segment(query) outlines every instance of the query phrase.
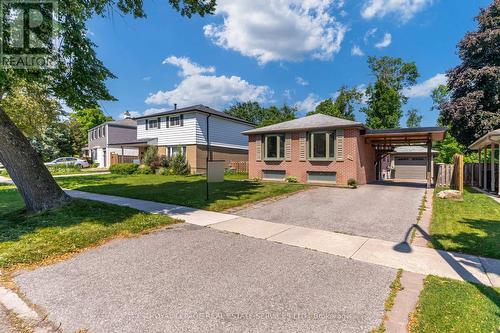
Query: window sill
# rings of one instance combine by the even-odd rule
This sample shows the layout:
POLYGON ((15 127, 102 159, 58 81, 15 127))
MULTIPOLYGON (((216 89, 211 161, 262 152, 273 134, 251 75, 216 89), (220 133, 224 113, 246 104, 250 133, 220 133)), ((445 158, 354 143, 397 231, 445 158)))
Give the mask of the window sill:
POLYGON ((336 161, 336 158, 308 158, 307 161, 318 162, 332 162, 336 161))
POLYGON ((263 161, 266 162, 280 162, 286 160, 283 158, 264 158, 263 161))

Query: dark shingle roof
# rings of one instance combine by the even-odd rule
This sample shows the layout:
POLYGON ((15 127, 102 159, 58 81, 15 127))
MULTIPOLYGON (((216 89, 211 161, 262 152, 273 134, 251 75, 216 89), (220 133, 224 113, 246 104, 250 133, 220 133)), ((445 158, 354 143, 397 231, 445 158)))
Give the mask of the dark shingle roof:
POLYGON ((235 121, 245 123, 250 125, 254 125, 254 124, 239 118, 230 115, 224 112, 218 111, 209 107, 202 105, 195 105, 187 107, 169 110, 134 118, 134 120, 166 115, 183 113, 197 111, 217 116, 235 121))

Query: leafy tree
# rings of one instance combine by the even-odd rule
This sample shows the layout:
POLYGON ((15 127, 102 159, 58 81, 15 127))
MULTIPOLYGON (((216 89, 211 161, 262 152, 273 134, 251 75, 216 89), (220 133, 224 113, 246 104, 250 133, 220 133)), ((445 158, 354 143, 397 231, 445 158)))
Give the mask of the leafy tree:
POLYGON ((264 109, 264 115, 260 124, 258 125, 259 127, 266 126, 286 121, 295 119, 297 110, 295 107, 289 106, 285 104, 281 107, 272 106, 264 109))
POLYGON ((28 139, 41 139, 44 135, 48 128, 52 127, 60 121, 59 118, 64 115, 60 104, 56 99, 50 96, 47 90, 47 86, 38 82, 31 82, 22 78, 13 83, 10 90, 1 101, 1 106, 5 112, 28 139))
POLYGON ((347 86, 342 86, 338 91, 338 95, 334 102, 331 98, 326 99, 319 104, 313 112, 309 112, 308 115, 319 113, 329 115, 335 117, 351 120, 355 120, 354 110, 355 104, 360 103, 363 97, 363 93, 354 88, 349 89, 347 86))
POLYGON ((285 121, 295 119, 296 115, 297 109, 286 104, 281 107, 271 106, 267 108, 262 108, 258 102, 253 102, 250 101, 242 103, 237 103, 228 108, 224 112, 232 116, 245 120, 254 124, 258 127, 266 126, 285 121))
MULTIPOLYGON (((145 17, 141 0, 111 0, 89 1, 59 0, 58 5, 58 28, 55 37, 52 28, 42 27, 37 36, 43 47, 51 55, 52 69, 0 69, 0 159, 17 186, 29 212, 37 212, 56 207, 70 200, 57 184, 30 143, 6 112, 2 102, 4 97, 12 93, 16 82, 23 80, 46 87, 49 95, 63 101, 72 109, 79 109, 96 107, 99 100, 114 100, 105 86, 105 81, 115 77, 96 56, 94 43, 88 38, 86 22, 96 15, 103 16, 115 10, 115 5, 119 12, 132 15, 137 18, 145 17), (53 40, 58 40, 58 47, 52 50, 53 40)), ((215 9, 215 0, 204 1, 192 0, 169 0, 170 5, 183 15, 190 17, 195 14, 211 14, 215 9)), ((54 14, 49 11, 41 11, 43 22, 51 21, 54 14)), ((14 3, 4 4, 4 12, 9 12, 14 3)), ((7 36, 3 43, 8 43, 11 36, 7 36)), ((6 15, 3 23, 8 24, 6 15)))
POLYGON ((437 121, 439 126, 447 126, 447 125, 443 119, 441 110, 444 105, 449 102, 450 95, 450 91, 446 85, 440 85, 432 91, 431 95, 432 101, 433 99, 433 104, 431 108, 431 111, 439 111, 438 121, 437 121))
POLYGON ((240 119, 245 120, 256 125, 260 124, 262 121, 264 110, 258 102, 246 101, 248 102, 239 102, 226 109, 224 112, 231 116, 236 117, 240 119))
POLYGON ((483 135, 492 130, 500 127, 500 40, 499 36, 500 16, 500 0, 496 0, 486 9, 482 9, 477 17, 478 27, 476 31, 467 33, 458 45, 458 53, 462 63, 448 72, 448 87, 450 91, 450 101, 443 104, 441 114, 442 121, 450 126, 451 133, 457 138, 458 142, 464 145, 468 145, 483 135))
POLYGON ((74 144, 73 148, 74 152, 78 154, 88 141, 88 131, 92 128, 108 121, 113 121, 112 117, 105 115, 101 109, 97 108, 88 108, 74 111, 70 115, 70 134, 73 138, 73 142, 74 144))
POLYGON ((413 108, 407 111, 407 119, 406 124, 408 128, 413 128, 420 127, 423 116, 421 115, 419 115, 418 110, 414 108, 413 108))
POLYGON ((403 93, 404 88, 415 84, 419 75, 416 66, 414 62, 405 63, 401 58, 397 58, 386 56, 379 58, 371 56, 368 59, 368 65, 376 79, 374 83, 369 85, 365 93, 368 98, 367 106, 360 110, 367 115, 366 126, 373 128, 396 128, 400 126, 400 120, 403 114, 402 105, 406 104, 408 99, 403 93))
POLYGON ((458 153, 460 154, 464 154, 464 162, 469 163, 478 162, 478 158, 476 153, 467 153, 467 147, 459 143, 456 138, 449 134, 448 133, 443 141, 437 142, 435 143, 434 148, 440 152, 435 158, 435 162, 440 163, 446 163, 448 164, 453 163, 453 156, 458 153))
POLYGON ((68 156, 73 156, 74 154, 72 137, 70 132, 70 128, 67 122, 53 124, 45 130, 45 132, 39 137, 33 138, 30 142, 31 144, 44 161, 51 161, 59 157, 68 156))

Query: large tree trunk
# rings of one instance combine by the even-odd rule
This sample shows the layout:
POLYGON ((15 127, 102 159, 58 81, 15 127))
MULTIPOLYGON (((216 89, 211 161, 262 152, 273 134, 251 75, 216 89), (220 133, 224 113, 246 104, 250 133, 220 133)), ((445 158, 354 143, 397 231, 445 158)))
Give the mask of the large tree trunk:
POLYGON ((31 213, 40 212, 44 210, 57 207, 69 201, 70 197, 59 187, 39 156, 30 144, 28 140, 7 115, 0 106, 0 160, 4 165, 9 174, 16 185, 24 200, 27 210, 31 213))

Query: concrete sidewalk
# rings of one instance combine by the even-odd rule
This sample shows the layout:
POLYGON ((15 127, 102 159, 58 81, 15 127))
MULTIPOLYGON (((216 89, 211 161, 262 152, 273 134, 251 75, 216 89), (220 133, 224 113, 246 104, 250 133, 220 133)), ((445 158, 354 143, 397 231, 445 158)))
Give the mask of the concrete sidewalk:
MULTIPOLYGON (((500 287, 500 260, 492 259, 416 246, 411 246, 405 242, 400 243, 327 231, 251 219, 229 214, 219 213, 181 206, 128 198, 90 193, 72 190, 65 190, 70 195, 77 198, 100 201, 133 208, 151 213, 168 215, 174 218, 183 220, 187 223, 202 226, 207 226, 220 231, 235 233, 247 236, 318 251, 360 261, 422 274, 429 274, 483 284, 491 286, 500 287)), ((10 179, 1 176, 0 182, 10 179)))
POLYGON ((278 243, 310 249, 359 261, 408 271, 421 274, 431 274, 439 276, 478 283, 490 286, 500 287, 500 260, 483 258, 475 256, 450 252, 417 246, 411 246, 405 242, 400 243, 327 231, 270 222, 242 217, 234 215, 201 210, 187 207, 127 198, 67 190, 66 192, 72 196, 84 199, 95 200, 129 207, 155 214, 164 214, 198 226, 205 226, 221 231, 235 233, 278 243))

